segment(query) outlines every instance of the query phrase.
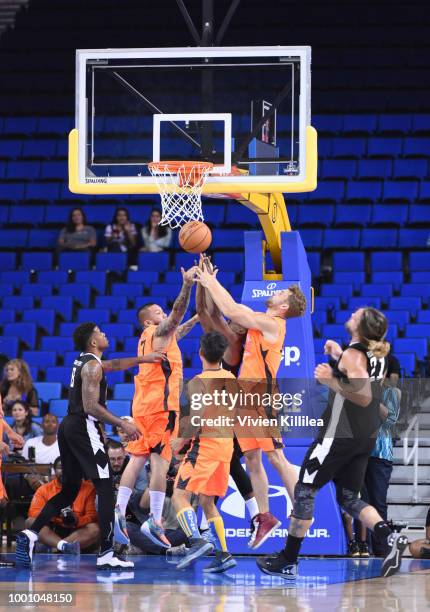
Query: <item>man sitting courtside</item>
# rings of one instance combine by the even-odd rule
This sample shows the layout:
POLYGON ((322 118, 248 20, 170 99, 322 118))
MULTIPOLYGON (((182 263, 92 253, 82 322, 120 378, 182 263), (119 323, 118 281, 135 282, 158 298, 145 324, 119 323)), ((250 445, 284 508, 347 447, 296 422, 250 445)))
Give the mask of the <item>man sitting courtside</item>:
MULTIPOLYGON (((50 524, 42 528, 39 534, 39 541, 43 544, 65 554, 79 554, 80 550, 89 551, 98 544, 100 532, 95 504, 96 490, 91 482, 83 480, 78 494, 71 507, 62 509, 61 516, 55 517, 50 524)), ((54 463, 55 478, 50 482, 39 487, 35 493, 29 510, 26 528, 30 529, 32 524, 47 502, 61 490, 62 465, 59 456, 54 463)))

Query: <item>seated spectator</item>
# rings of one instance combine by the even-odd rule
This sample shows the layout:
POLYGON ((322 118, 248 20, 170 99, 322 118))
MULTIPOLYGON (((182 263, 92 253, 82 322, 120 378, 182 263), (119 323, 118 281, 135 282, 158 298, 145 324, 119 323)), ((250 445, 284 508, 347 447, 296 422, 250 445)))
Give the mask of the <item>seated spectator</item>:
POLYGON ((158 209, 154 208, 151 212, 149 219, 141 231, 141 233, 143 244, 141 251, 154 252, 159 252, 169 248, 172 238, 172 232, 169 226, 160 226, 159 223, 161 220, 161 214, 158 209))
POLYGON ((21 400, 25 402, 29 405, 32 415, 37 416, 39 412, 37 391, 33 386, 33 381, 27 363, 21 359, 13 359, 7 362, 4 371, 4 377, 1 383, 0 388, 1 397, 3 402, 3 408, 5 416, 10 416, 11 412, 12 406, 17 400, 21 400))
POLYGON ((119 252, 128 253, 129 257, 129 265, 135 260, 138 234, 135 224, 131 222, 130 223, 128 209, 121 207, 116 210, 112 223, 106 226, 104 235, 108 252, 119 252))
MULTIPOLYGON (((29 407, 23 400, 17 400, 12 404, 11 411, 11 415, 14 419, 11 426, 13 430, 21 436, 23 437, 24 443, 28 440, 43 435, 43 431, 40 425, 32 422, 32 415, 29 407)), ((14 451, 18 452, 23 449, 14 445, 14 451)))
POLYGON ((3 434, 6 433, 11 441, 13 441, 15 445, 20 445, 24 442, 20 435, 11 430, 10 426, 6 422, 4 419, 4 415, 2 405, 1 396, 0 399, 0 509, 6 506, 8 499, 7 493, 2 479, 1 474, 2 459, 3 455, 8 456, 10 452, 9 446, 3 440, 3 434))
POLYGON ((122 474, 129 460, 129 456, 127 455, 123 446, 121 443, 114 440, 109 439, 106 444, 108 455, 113 477, 114 490, 116 499, 117 493, 122 474))
MULTIPOLYGON (((116 433, 118 436, 121 444, 125 449, 126 447, 130 441, 126 432, 122 428, 118 427, 116 427, 116 433)), ((132 417, 128 416, 119 417, 124 420, 133 421, 132 417)))
MULTIPOLYGON (((21 453, 25 459, 32 460, 37 464, 53 464, 55 460, 60 454, 57 440, 58 422, 58 418, 54 415, 48 413, 43 417, 42 426, 43 435, 27 440, 21 453)), ((36 473, 26 474, 26 480, 30 487, 35 491, 45 482, 46 478, 36 473)))
POLYGON ((86 224, 85 214, 81 208, 74 208, 69 215, 68 225, 61 230, 58 240, 58 248, 61 250, 71 250, 88 251, 96 247, 97 241, 96 231, 93 227, 86 224))
MULTIPOLYGON (((78 494, 71 507, 65 508, 61 511, 61 516, 56 517, 39 532, 39 541, 46 546, 54 548, 65 554, 78 554, 80 550, 87 551, 93 549, 98 543, 100 532, 95 504, 96 490, 91 482, 83 480, 78 494)), ((57 457, 54 462, 55 478, 50 482, 39 487, 35 493, 29 509, 26 528, 31 529, 32 524, 47 502, 61 490, 61 483, 62 471, 61 458, 57 457)))

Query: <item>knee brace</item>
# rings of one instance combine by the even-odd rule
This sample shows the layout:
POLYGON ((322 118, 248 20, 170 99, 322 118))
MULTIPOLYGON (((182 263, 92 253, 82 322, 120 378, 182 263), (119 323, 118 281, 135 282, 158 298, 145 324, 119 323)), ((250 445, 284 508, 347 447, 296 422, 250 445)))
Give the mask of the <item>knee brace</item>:
POLYGON ((292 515, 295 518, 305 520, 309 520, 313 518, 315 498, 318 489, 302 483, 301 482, 297 482, 294 493, 294 501, 292 515))
POLYGON ((336 497, 337 501, 342 508, 349 514, 353 517, 357 519, 360 513, 363 509, 369 505, 365 502, 359 498, 358 492, 348 489, 344 487, 339 487, 336 491, 336 497))

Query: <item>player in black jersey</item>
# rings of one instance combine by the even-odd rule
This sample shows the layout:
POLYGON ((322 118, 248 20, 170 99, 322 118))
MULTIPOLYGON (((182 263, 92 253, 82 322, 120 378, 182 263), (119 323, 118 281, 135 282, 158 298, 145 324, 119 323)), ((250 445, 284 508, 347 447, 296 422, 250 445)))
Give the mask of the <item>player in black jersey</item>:
POLYGON ((69 393, 68 415, 61 422, 58 432, 58 442, 63 470, 61 491, 49 501, 33 523, 30 529, 24 530, 17 535, 16 559, 17 565, 31 567, 34 545, 42 528, 64 508, 71 506, 77 495, 83 478, 92 480, 98 496, 98 512, 101 535, 100 552, 97 561, 97 569, 116 569, 131 568, 135 565, 116 556, 113 551, 114 515, 114 502, 111 470, 108 455, 104 442, 100 423, 108 423, 121 427, 131 440, 138 439, 141 435, 134 423, 122 420, 109 412, 106 406, 106 394, 107 388, 105 371, 124 370, 144 362, 158 362, 164 359, 163 353, 152 353, 144 357, 138 357, 101 361, 102 354, 108 347, 108 339, 95 323, 90 322, 79 325, 74 332, 75 348, 81 352, 73 363, 69 393))
MULTIPOLYGON (((242 360, 247 330, 234 322, 227 322, 219 309, 213 301, 209 293, 197 282, 196 291, 196 308, 200 323, 205 333, 217 331, 227 338, 228 346, 222 360, 222 367, 233 373, 237 378, 242 360)), ((244 500, 251 519, 251 534, 250 547, 253 542, 254 520, 259 513, 258 505, 253 490, 251 481, 241 462, 242 453, 238 441, 234 437, 234 449, 230 465, 230 474, 244 500)), ((200 267, 212 272, 214 268, 209 258, 202 255, 200 259, 200 267)))
POLYGON ((259 559, 257 563, 262 572, 282 576, 285 580, 295 581, 297 573, 297 561, 301 545, 306 533, 312 522, 315 496, 319 489, 331 480, 335 483, 337 501, 344 510, 374 532, 375 537, 388 543, 389 553, 382 563, 381 576, 390 576, 400 569, 402 555, 408 544, 407 538, 401 534, 394 533, 373 507, 361 500, 358 495, 363 483, 369 456, 373 449, 377 432, 388 411, 380 402, 381 394, 381 384, 387 369, 387 356, 390 346, 385 340, 387 329, 387 320, 381 312, 373 308, 361 308, 352 314, 346 326, 351 335, 351 342, 344 352, 336 342, 328 341, 325 346, 325 351, 334 361, 333 365, 327 364, 318 365, 315 371, 316 380, 330 389, 329 406, 323 416, 324 425, 305 456, 295 490, 294 504, 285 549, 276 555, 259 559))

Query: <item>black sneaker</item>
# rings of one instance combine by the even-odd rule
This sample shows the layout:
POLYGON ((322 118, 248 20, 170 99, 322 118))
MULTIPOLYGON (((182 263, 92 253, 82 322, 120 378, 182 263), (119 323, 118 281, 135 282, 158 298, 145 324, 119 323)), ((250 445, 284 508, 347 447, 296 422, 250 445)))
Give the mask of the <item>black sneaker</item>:
POLYGON ((202 538, 198 539, 192 540, 190 548, 188 548, 185 555, 177 565, 177 569, 183 569, 188 567, 194 563, 198 558, 212 551, 214 546, 209 542, 202 538))
POLYGON ((360 557, 365 558, 369 558, 370 556, 370 554, 367 542, 366 541, 362 541, 358 543, 359 555, 360 557))
POLYGON ((257 559, 256 563, 260 570, 265 573, 270 575, 279 576, 288 581, 295 582, 296 578, 298 574, 297 569, 298 565, 295 563, 287 562, 282 551, 277 556, 263 557, 257 559))
POLYGON ((348 553, 347 553, 349 557, 358 557, 360 556, 360 552, 358 543, 354 540, 353 540, 348 543, 348 553))
POLYGON ((226 571, 236 566, 237 564, 235 560, 229 552, 215 551, 215 557, 209 565, 203 569, 203 572, 208 573, 221 573, 226 571))
POLYGON ((382 563, 381 570, 381 577, 388 577, 396 573, 400 569, 402 556, 408 544, 408 540, 406 536, 398 533, 392 533, 388 538, 387 542, 390 550, 382 563))

